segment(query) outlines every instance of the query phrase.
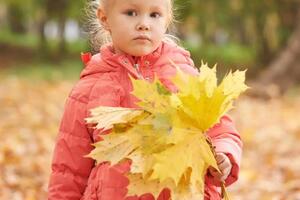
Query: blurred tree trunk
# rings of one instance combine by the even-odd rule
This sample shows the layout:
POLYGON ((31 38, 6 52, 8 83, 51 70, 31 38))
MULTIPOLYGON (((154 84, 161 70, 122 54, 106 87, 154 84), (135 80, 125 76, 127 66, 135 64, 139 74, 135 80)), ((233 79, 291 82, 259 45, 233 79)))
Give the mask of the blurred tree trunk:
POLYGON ((61 12, 59 17, 58 19, 59 35, 59 51, 60 53, 64 53, 66 51, 66 47, 65 30, 66 18, 66 14, 65 12, 61 12))
POLYGON ((39 42, 39 49, 42 53, 46 53, 47 49, 47 42, 44 29, 45 27, 45 25, 48 19, 47 20, 47 15, 45 11, 43 10, 45 9, 41 9, 39 14, 38 21, 38 26, 37 24, 38 28, 39 42))
POLYGON ((294 20, 296 24, 294 32, 291 35, 288 41, 287 45, 279 54, 270 64, 268 68, 260 74, 259 78, 259 82, 264 85, 275 84, 279 86, 281 92, 285 92, 289 87, 295 84, 300 83, 300 29, 300 6, 298 6, 297 16, 295 20, 294 20))
POLYGON ((55 18, 57 19, 58 23, 58 31, 59 41, 58 50, 60 54, 65 52, 67 50, 66 46, 65 33, 65 25, 68 13, 68 9, 70 5, 70 4, 69 0, 54 0, 56 1, 51 0, 47 0, 47 12, 50 17, 55 18))
POLYGON ((16 5, 13 3, 9 3, 8 8, 8 20, 9 26, 12 32, 19 33, 21 34, 26 32, 26 27, 24 23, 25 17, 25 13, 24 15, 23 11, 20 6, 16 5))

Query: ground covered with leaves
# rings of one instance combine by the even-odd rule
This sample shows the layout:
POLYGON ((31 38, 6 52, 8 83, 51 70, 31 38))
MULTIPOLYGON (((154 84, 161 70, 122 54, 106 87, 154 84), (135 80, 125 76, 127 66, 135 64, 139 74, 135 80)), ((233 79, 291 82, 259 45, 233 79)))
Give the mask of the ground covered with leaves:
MULTIPOLYGON (((74 82, 70 81, 44 81, 40 80, 36 82, 25 80, 13 76, 0 79, 0 200, 37 200, 46 199, 52 153, 65 100, 74 82)), ((291 95, 265 100, 244 96, 237 101, 235 110, 231 112, 244 141, 244 151, 239 181, 229 188, 232 199, 237 200, 251 200, 255 199, 270 200, 300 199, 300 161, 299 157, 300 153, 300 122, 299 118, 300 104, 300 95, 291 95)))

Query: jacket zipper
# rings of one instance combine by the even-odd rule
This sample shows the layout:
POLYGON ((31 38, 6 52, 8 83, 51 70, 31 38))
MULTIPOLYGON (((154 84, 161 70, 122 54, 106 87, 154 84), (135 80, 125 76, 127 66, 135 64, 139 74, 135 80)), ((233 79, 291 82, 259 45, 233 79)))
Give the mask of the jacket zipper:
POLYGON ((143 77, 141 73, 139 68, 139 64, 137 63, 134 64, 134 68, 135 68, 138 75, 139 80, 140 79, 143 79, 143 77))

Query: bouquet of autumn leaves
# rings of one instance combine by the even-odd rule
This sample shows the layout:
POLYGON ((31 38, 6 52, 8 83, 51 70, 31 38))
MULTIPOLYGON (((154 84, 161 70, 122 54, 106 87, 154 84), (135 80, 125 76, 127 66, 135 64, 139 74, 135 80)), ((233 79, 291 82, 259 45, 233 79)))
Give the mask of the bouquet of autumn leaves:
POLYGON ((221 83, 217 85, 216 68, 210 68, 204 63, 200 68, 201 73, 197 76, 184 73, 177 66, 177 74, 171 79, 178 89, 178 93, 171 93, 167 91, 161 82, 156 79, 150 83, 144 80, 132 80, 133 86, 133 94, 140 100, 138 104, 139 108, 99 107, 91 110, 92 117, 86 119, 88 123, 97 124, 96 128, 104 131, 111 129, 111 134, 102 135, 104 140, 94 144, 95 148, 88 156, 93 157, 98 163, 109 161, 112 165, 120 162, 126 158, 132 161, 130 173, 127 175, 129 179, 128 195, 139 195, 151 192, 156 198, 163 188, 169 188, 172 193, 172 200, 184 200, 203 199, 204 187, 204 177, 209 166, 218 169, 213 150, 207 139, 205 132, 216 123, 226 112, 232 108, 233 100, 248 88, 244 83, 245 79, 245 71, 230 72, 223 79, 221 83))

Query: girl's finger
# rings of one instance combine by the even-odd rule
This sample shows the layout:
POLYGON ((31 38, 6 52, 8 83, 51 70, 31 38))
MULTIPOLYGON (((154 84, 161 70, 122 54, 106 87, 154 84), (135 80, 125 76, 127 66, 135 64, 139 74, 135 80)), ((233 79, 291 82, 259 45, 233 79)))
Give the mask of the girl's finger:
POLYGON ((225 161, 226 157, 227 156, 222 153, 218 153, 220 154, 217 154, 216 158, 217 164, 219 164, 225 161))
POLYGON ((226 178, 227 180, 227 178, 229 175, 231 171, 231 166, 227 166, 229 167, 225 167, 221 170, 222 172, 221 180, 224 181, 226 178))
POLYGON ((231 167, 231 163, 229 162, 222 162, 222 163, 218 165, 218 166, 222 173, 225 169, 230 169, 231 167))
POLYGON ((214 177, 219 175, 220 173, 215 169, 211 167, 209 168, 209 172, 213 177, 214 175, 214 177))
POLYGON ((215 168, 211 167, 210 166, 209 171, 211 174, 215 174, 217 171, 215 168))
POLYGON ((231 169, 230 171, 230 169, 226 169, 226 171, 225 169, 221 178, 222 181, 225 181, 230 174, 231 169))

